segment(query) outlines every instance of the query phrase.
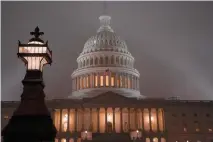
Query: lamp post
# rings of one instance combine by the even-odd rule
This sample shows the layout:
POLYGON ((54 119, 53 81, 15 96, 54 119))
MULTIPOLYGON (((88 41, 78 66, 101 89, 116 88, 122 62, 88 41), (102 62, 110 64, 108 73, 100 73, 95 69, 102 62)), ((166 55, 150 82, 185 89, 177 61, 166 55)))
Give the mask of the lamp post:
POLYGON ((18 51, 17 56, 25 63, 26 67, 26 74, 22 82, 23 86, 23 92, 21 96, 21 100, 20 104, 16 110, 14 111, 13 115, 8 124, 2 131, 3 141, 6 142, 19 142, 24 141, 33 142, 54 141, 57 132, 52 120, 51 116, 45 104, 45 94, 43 90, 44 88, 43 78, 42 74, 43 70, 43 66, 47 64, 51 64, 52 60, 52 52, 48 46, 48 42, 43 43, 45 42, 39 37, 45 33, 39 31, 39 27, 36 27, 34 32, 29 33, 34 36, 34 37, 29 40, 28 44, 23 44, 19 41, 18 47, 18 51))

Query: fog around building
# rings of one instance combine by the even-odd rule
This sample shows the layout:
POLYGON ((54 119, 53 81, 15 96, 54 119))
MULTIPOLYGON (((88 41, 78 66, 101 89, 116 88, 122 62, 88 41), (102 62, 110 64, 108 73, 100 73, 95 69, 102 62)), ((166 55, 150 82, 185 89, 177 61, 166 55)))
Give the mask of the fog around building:
MULTIPOLYGON (((142 94, 148 97, 161 97, 165 98, 173 96, 180 96, 181 99, 198 100, 213 100, 213 68, 212 64, 213 56, 213 20, 212 16, 213 12, 213 2, 107 2, 107 13, 112 17, 111 26, 117 34, 121 36, 126 42, 129 50, 136 60, 135 67, 141 73, 140 82, 140 90, 142 94)), ((103 14, 103 2, 38 2, 2 2, 2 34, 1 59, 2 77, 2 93, 1 91, 2 100, 19 100, 23 87, 21 83, 24 77, 26 70, 22 61, 18 58, 16 54, 18 50, 18 40, 26 44, 31 37, 29 33, 37 26, 44 32, 43 40, 49 40, 50 47, 53 52, 53 62, 51 66, 45 66, 44 70, 45 92, 48 98, 66 98, 71 92, 71 74, 77 67, 76 59, 82 51, 84 44, 88 38, 95 34, 99 26, 99 22, 98 17, 103 14)))

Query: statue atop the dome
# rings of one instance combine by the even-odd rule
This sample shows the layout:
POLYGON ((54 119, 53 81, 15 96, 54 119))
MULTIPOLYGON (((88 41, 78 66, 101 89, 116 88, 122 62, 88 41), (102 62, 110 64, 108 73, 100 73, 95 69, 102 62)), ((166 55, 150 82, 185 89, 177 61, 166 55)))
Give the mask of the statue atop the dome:
POLYGON ((100 22, 101 26, 98 30, 97 32, 105 31, 114 32, 112 28, 110 27, 110 23, 111 17, 107 15, 103 15, 99 17, 100 22))

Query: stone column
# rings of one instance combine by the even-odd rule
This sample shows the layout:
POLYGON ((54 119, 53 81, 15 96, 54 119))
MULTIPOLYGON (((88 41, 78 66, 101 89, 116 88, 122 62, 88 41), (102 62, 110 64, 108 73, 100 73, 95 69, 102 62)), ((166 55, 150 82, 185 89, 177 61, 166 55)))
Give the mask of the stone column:
POLYGON ((97 125, 98 123, 97 127, 98 125, 97 132, 100 132, 100 108, 97 108, 97 125))
POLYGON ((77 81, 77 83, 76 86, 77 84, 76 90, 79 90, 79 77, 76 77, 77 81))
POLYGON ((92 108, 90 108, 90 130, 92 133, 93 129, 92 130, 93 127, 92 114, 92 108))
POLYGON ((106 87, 106 71, 104 71, 103 76, 103 87, 106 87))
POLYGON ((75 130, 73 131, 77 132, 77 126, 78 122, 77 124, 78 120, 77 117, 78 119, 77 114, 77 109, 75 109, 75 129, 74 127, 75 130))
POLYGON ((130 131, 130 108, 128 108, 128 131, 130 131))
POLYGON ((115 132, 115 108, 111 108, 113 109, 113 132, 115 132))
POLYGON ((109 87, 113 87, 111 85, 111 71, 109 71, 109 87))
POLYGON ((156 116, 157 122, 156 120, 157 124, 157 132, 159 132, 160 131, 159 126, 159 122, 158 111, 158 107, 156 110, 156 116))
POLYGON ((122 134, 123 130, 123 114, 122 116, 123 112, 122 114, 122 108, 120 108, 120 129, 122 130, 120 130, 122 134))
POLYGON ((137 116, 137 109, 136 108, 134 109, 135 113, 135 128, 137 131, 138 127, 138 123, 137 119, 138 121, 137 116))
POLYGON ((144 109, 141 109, 142 113, 142 130, 146 131, 145 130, 144 125, 144 113, 143 115, 144 109))
POLYGON ((85 114, 85 110, 86 109, 82 108, 82 115, 83 113, 82 122, 83 122, 82 125, 82 129, 84 132, 85 128, 85 124, 84 120, 85 114))
POLYGON ((107 132, 107 108, 105 108, 105 132, 107 132))
POLYGON ((69 129, 70 121, 70 109, 68 109, 68 119, 67 124, 68 122, 67 127, 67 131, 71 130, 69 129))
POLYGON ((91 82, 90 84, 91 80, 90 82, 91 78, 91 74, 86 75, 88 76, 88 87, 86 88, 91 88, 91 82))
POLYGON ((115 73, 114 84, 114 85, 117 89, 117 75, 119 74, 115 73))
POLYGON ((97 73, 97 79, 98 77, 97 81, 98 79, 97 86, 99 89, 100 87, 100 75, 101 74, 97 73))
POLYGON ((94 88, 94 73, 91 73, 90 79, 91 78, 90 82, 91 84, 91 88, 94 88))
POLYGON ((138 86, 138 91, 140 88, 140 82, 139 77, 137 82, 138 86))
POLYGON ((60 109, 60 123, 59 132, 62 132, 62 109, 60 109))
POLYGON ((149 121, 150 131, 152 131, 152 129, 151 125, 152 127, 151 122, 151 108, 147 109, 149 110, 149 121))

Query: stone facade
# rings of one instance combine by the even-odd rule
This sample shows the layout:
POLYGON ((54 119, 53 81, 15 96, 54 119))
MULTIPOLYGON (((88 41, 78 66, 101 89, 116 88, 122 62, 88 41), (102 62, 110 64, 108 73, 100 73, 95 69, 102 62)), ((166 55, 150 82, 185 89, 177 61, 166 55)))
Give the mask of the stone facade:
MULTIPOLYGON (((133 141, 156 142, 213 142, 213 101, 184 101, 176 100, 152 99, 142 99, 128 98, 112 92, 107 92, 92 98, 76 99, 70 99, 48 100, 46 102, 58 131, 56 142, 87 141, 133 141)), ((16 107, 17 107, 19 102, 2 102, 2 128, 6 125, 16 107)))

